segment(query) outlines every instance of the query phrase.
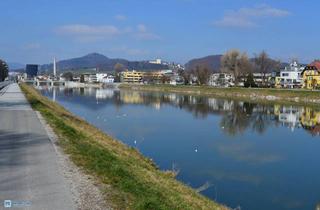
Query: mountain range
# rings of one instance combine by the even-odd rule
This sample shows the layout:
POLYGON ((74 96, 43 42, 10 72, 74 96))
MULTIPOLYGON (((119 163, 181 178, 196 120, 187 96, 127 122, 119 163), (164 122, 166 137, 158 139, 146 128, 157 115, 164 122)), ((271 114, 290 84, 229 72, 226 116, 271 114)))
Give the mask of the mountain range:
MULTIPOLYGON (((117 58, 115 59, 109 58, 101 54, 96 53, 92 53, 81 57, 64 60, 57 62, 57 67, 59 71, 69 71, 81 69, 85 69, 96 68, 100 71, 113 71, 116 64, 121 64, 122 68, 131 70, 135 69, 147 71, 152 70, 168 69, 167 65, 149 63, 148 61, 129 61, 125 59, 121 59, 117 58)), ((53 63, 40 66, 41 71, 48 71, 53 69, 53 63)))
POLYGON ((186 70, 190 70, 194 69, 198 66, 202 68, 206 68, 211 71, 214 72, 219 72, 220 70, 221 63, 221 59, 223 55, 211 55, 205 57, 193 59, 186 63, 185 66, 186 70))
MULTIPOLYGON (((197 67, 204 68, 205 68, 212 72, 217 73, 215 72, 220 72, 221 63, 221 59, 223 55, 212 55, 204 57, 193 59, 186 63, 185 66, 187 71, 196 69, 197 67)), ((282 69, 289 65, 289 63, 283 62, 270 58, 268 58, 269 60, 269 62, 273 63, 274 66, 278 66, 277 69, 282 69)), ((252 64, 254 64, 254 58, 251 58, 249 59, 252 64)), ((304 66, 307 64, 300 64, 304 66)), ((273 68, 272 72, 274 70, 273 68)))
MULTIPOLYGON (((109 58, 104 55, 97 53, 92 53, 81 57, 63 60, 57 62, 57 67, 59 72, 69 71, 73 71, 90 69, 95 68, 99 69, 99 71, 113 71, 116 64, 121 64, 120 66, 124 69, 134 70, 133 69, 146 71, 166 69, 170 68, 166 65, 158 64, 153 64, 148 61, 130 61, 125 59, 117 58, 109 58)), ((185 64, 186 70, 190 70, 194 69, 198 66, 202 68, 206 68, 212 72, 219 72, 221 64, 221 59, 222 55, 211 55, 205 57, 193 59, 189 61, 185 64)), ((8 63, 10 70, 13 71, 24 69, 25 65, 24 64, 16 63, 8 63)), ((48 64, 40 65, 40 71, 52 71, 53 67, 52 63, 48 64)), ((281 63, 281 69, 289 63, 281 63)), ((253 62, 253 59, 250 60, 253 62)), ((275 60, 272 61, 276 62, 275 60)))

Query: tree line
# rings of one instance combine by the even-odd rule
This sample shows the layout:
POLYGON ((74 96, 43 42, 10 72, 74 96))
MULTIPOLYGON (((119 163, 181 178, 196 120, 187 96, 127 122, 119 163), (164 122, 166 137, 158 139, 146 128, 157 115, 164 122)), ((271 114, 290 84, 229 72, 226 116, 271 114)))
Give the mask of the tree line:
POLYGON ((8 66, 5 61, 4 61, 0 59, 0 82, 4 81, 8 76, 9 69, 8 66))
MULTIPOLYGON (((262 74, 263 87, 267 85, 267 78, 266 74, 271 72, 275 69, 280 68, 281 63, 280 61, 276 61, 270 58, 268 54, 264 51, 258 54, 255 54, 253 59, 250 59, 247 54, 236 49, 234 49, 226 52, 221 58, 221 63, 220 72, 225 73, 230 73, 234 75, 235 83, 236 84, 240 83, 245 77, 245 85, 250 86, 254 86, 253 75, 252 73, 257 72, 262 74)), ((192 80, 192 76, 196 76, 198 85, 203 85, 208 83, 210 76, 212 72, 206 68, 200 66, 196 66, 196 68, 185 72, 181 72, 181 74, 184 78, 187 84, 192 80)))

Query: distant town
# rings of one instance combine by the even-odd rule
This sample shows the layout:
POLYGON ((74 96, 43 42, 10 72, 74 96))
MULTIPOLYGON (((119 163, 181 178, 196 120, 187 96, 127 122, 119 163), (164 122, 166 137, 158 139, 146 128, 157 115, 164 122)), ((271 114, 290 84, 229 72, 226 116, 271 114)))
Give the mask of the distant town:
MULTIPOLYGON (((0 61, 3 69, 0 75, 2 81, 9 77, 15 80, 30 83, 37 85, 45 84, 54 85, 62 85, 70 87, 93 86, 99 86, 122 83, 143 84, 193 85, 206 85, 214 87, 246 87, 269 88, 302 89, 308 89, 312 90, 320 88, 320 61, 316 60, 309 64, 300 64, 298 60, 294 59, 284 65, 277 61, 271 59, 266 52, 262 52, 251 59, 245 54, 237 50, 230 50, 224 55, 220 57, 220 68, 214 70, 209 66, 200 62, 188 66, 171 62, 171 63, 158 58, 154 60, 146 61, 142 65, 137 63, 136 67, 141 66, 141 69, 130 69, 121 63, 115 63, 112 69, 106 70, 98 66, 96 67, 66 68, 60 69, 60 64, 54 57, 52 65, 45 66, 45 70, 37 64, 27 64, 24 69, 20 69, 20 71, 12 71, 8 70, 8 66, 4 61, 0 61), (148 65, 148 69, 144 68, 148 65)), ((98 54, 90 54, 90 56, 101 56, 98 54)))

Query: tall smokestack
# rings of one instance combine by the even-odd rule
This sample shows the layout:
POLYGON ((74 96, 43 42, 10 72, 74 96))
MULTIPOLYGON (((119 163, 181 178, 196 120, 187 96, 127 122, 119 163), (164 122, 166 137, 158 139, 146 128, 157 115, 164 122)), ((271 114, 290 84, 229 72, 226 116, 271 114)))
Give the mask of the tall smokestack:
POLYGON ((56 70, 57 72, 56 65, 56 58, 54 58, 53 65, 53 72, 55 78, 56 76, 56 72, 57 74, 56 70))

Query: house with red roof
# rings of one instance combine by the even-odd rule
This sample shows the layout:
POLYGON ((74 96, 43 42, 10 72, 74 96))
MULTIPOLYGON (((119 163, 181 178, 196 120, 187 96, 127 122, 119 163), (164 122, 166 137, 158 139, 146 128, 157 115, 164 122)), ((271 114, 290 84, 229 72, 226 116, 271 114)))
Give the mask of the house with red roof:
POLYGON ((318 59, 307 66, 302 72, 303 84, 303 88, 310 89, 316 89, 320 88, 320 62, 318 59))

